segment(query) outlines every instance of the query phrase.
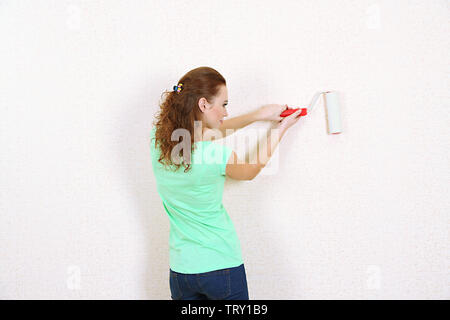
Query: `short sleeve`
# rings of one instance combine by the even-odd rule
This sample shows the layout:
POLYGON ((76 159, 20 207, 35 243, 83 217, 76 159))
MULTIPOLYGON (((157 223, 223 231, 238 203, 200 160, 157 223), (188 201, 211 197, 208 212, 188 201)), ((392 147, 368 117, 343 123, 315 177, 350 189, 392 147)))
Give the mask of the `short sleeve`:
POLYGON ((222 175, 226 175, 226 168, 228 160, 233 151, 234 150, 225 145, 221 145, 222 149, 222 160, 219 166, 220 166, 220 174, 222 175))

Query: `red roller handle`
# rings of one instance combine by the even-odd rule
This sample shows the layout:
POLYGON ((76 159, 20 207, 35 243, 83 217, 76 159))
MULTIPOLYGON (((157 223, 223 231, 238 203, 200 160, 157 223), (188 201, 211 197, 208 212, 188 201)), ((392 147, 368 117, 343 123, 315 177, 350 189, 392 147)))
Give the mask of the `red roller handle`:
MULTIPOLYGON (((300 108, 297 108, 293 109, 287 109, 280 114, 281 117, 285 117, 290 115, 300 109, 300 108)), ((307 115, 307 108, 301 108, 301 112, 299 115, 299 116, 303 116, 307 115)))

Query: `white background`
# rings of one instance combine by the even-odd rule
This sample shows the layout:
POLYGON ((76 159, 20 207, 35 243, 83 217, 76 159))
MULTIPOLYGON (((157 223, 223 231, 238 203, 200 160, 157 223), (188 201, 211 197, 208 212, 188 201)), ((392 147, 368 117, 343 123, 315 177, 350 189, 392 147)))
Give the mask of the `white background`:
MULTIPOLYGON (((213 67, 226 78, 230 102, 228 108, 230 118, 254 110, 264 104, 275 103, 299 106, 307 104, 317 90, 339 91, 343 134, 327 135, 323 97, 317 103, 313 112, 288 131, 280 144, 277 172, 260 175, 252 181, 226 180, 223 203, 232 218, 241 241, 251 299, 449 299, 449 106, 449 1, 442 1, 121 1, 10 1, 0 2, 0 299, 170 299, 168 242, 169 224, 156 188, 149 155, 149 134, 162 92, 171 89, 186 72, 200 66, 213 67)), ((265 123, 252 123, 255 128, 265 123)))

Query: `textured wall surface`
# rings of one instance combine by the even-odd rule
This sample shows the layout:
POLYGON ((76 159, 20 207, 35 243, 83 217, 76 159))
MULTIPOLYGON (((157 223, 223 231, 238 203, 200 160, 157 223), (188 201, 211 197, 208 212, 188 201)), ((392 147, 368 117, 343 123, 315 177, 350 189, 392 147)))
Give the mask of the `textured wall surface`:
MULTIPOLYGON (((306 105, 317 90, 336 90, 340 95, 343 132, 339 135, 327 135, 323 97, 318 101, 314 111, 289 130, 279 145, 276 165, 251 181, 225 181, 224 204, 233 221, 241 241, 251 299, 450 299, 449 186, 449 1, 367 1, 70 1, 0 1, 0 299, 170 299, 168 242, 169 224, 157 193, 149 156, 148 136, 162 91, 170 89, 186 71, 201 66, 215 67, 227 80, 230 117, 254 110, 264 104, 306 105)), ((253 128, 263 128, 267 123, 257 122, 233 136, 241 136, 253 128)))

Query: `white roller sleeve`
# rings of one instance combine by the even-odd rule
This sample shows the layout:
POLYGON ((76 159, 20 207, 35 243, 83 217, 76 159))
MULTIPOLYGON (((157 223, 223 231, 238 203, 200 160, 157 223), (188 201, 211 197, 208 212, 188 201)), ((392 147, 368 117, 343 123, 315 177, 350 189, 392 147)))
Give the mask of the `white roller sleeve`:
POLYGON ((329 134, 337 134, 341 133, 341 128, 340 111, 338 93, 335 91, 325 91, 327 92, 318 91, 313 97, 308 107, 308 114, 311 114, 314 106, 321 94, 324 94, 324 102, 327 121, 327 128, 329 134))
POLYGON ((338 92, 334 91, 324 93, 325 103, 325 107, 327 118, 327 125, 329 134, 337 134, 341 133, 341 125, 340 112, 338 92))

